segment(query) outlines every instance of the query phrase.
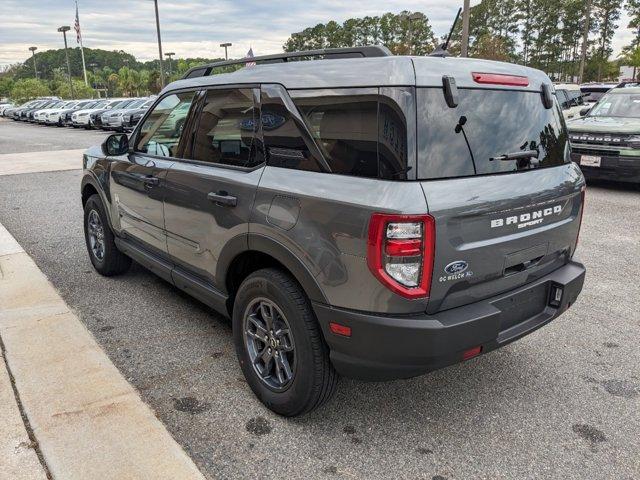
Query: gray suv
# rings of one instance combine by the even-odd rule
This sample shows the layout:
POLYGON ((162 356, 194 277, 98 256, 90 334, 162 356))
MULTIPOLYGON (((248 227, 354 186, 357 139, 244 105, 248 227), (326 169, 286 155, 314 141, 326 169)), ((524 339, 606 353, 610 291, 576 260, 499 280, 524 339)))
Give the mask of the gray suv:
POLYGON ((582 217, 585 182, 578 166, 571 162, 566 127, 549 78, 538 70, 499 62, 454 58, 392 56, 383 48, 336 49, 259 57, 232 73, 215 74, 217 69, 230 69, 231 61, 197 67, 164 89, 131 135, 115 134, 84 154, 84 173, 81 187, 87 249, 96 271, 107 276, 125 273, 132 259, 231 319, 239 363, 250 387, 267 407, 285 416, 303 415, 326 402, 334 392, 339 375, 366 380, 385 380, 412 377, 490 352, 547 324, 575 302, 584 282, 585 269, 574 257, 582 217))

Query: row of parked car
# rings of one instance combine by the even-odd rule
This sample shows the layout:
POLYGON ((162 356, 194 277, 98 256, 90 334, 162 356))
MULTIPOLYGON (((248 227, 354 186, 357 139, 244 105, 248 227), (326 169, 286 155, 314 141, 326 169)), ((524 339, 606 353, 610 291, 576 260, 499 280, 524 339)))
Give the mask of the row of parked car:
POLYGON ((10 104, 0 105, 0 115, 18 121, 23 121, 52 126, 67 126, 77 128, 110 130, 120 132, 132 131, 137 123, 154 101, 155 97, 65 100, 54 97, 45 97, 30 101, 18 106, 10 104))

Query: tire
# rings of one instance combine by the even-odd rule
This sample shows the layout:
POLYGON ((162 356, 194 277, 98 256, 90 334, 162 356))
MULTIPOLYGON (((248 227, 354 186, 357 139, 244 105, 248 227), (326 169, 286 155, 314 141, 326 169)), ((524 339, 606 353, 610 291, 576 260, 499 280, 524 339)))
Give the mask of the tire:
POLYGON ((110 228, 103 204, 98 194, 93 194, 87 201, 84 208, 84 229, 86 246, 91 261, 96 271, 104 276, 112 276, 124 273, 128 270, 131 264, 131 259, 118 250, 114 241, 114 235, 110 228), (101 237, 102 245, 96 247, 95 241, 101 237), (90 228, 94 233, 90 234, 90 228))
MULTIPOLYGON (((329 351, 308 299, 297 281, 285 272, 275 269, 262 269, 253 273, 243 281, 235 297, 233 313, 233 334, 236 351, 241 368, 249 386, 263 404, 277 414, 289 417, 305 414, 321 406, 331 398, 336 388, 338 376, 330 361, 329 351), (249 319, 251 312, 262 312, 260 305, 273 304, 271 312, 275 311, 273 329, 276 335, 272 335, 264 328, 266 341, 254 339, 261 333, 249 319), (252 360, 268 349, 270 344, 272 348, 271 368, 265 370, 271 372, 271 382, 281 385, 269 384, 258 371, 252 360), (283 363, 286 358, 292 374, 289 382, 279 382, 280 378, 276 374, 277 351, 283 363), (288 325, 291 338, 277 335, 278 331, 283 332, 288 325), (253 329, 253 336, 249 336, 245 328, 253 329), (291 353, 286 349, 293 347, 291 353)), ((278 363, 278 369, 283 372, 282 363, 278 363)), ((257 319, 266 325, 262 318, 257 319)), ((263 313, 256 313, 260 318, 263 313)))

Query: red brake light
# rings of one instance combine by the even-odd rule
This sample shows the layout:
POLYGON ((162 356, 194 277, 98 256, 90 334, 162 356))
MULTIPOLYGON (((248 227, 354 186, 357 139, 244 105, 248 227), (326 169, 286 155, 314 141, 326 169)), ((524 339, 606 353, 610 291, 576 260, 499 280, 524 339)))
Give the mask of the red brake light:
POLYGON ((427 297, 430 291, 435 245, 435 219, 429 215, 396 215, 375 213, 371 217, 369 227, 367 261, 370 270, 381 283, 394 292, 406 298, 414 299, 427 297))
POLYGON ((503 74, 489 73, 472 72, 473 79, 476 83, 487 84, 493 84, 511 86, 521 86, 525 87, 529 85, 529 81, 528 77, 503 74))
POLYGON ((482 346, 477 346, 472 348, 471 348, 463 352, 462 359, 464 361, 468 360, 477 356, 482 352, 482 346))

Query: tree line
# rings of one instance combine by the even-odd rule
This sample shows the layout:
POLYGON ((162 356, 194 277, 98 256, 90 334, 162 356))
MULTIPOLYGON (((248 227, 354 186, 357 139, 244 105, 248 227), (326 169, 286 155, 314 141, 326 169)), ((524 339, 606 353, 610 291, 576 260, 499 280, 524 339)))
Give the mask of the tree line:
MULTIPOLYGON (((520 0, 484 0, 470 9, 470 32, 469 55, 473 57, 513 62, 544 70, 555 80, 573 81, 577 79, 580 61, 583 34, 588 25, 588 46, 583 81, 599 81, 617 77, 620 63, 640 68, 640 0, 520 0), (612 61, 612 39, 619 25, 623 9, 627 10, 631 18, 630 23, 621 27, 633 29, 637 33, 630 45, 626 46, 621 57, 612 61)), ((445 38, 435 39, 427 14, 420 12, 403 11, 398 14, 388 13, 383 15, 349 19, 341 24, 333 21, 307 28, 290 36, 283 46, 285 51, 353 46, 369 44, 383 44, 395 54, 428 54, 445 38)), ((460 53, 461 22, 457 22, 449 50, 454 55, 460 53)))
MULTIPOLYGON (((73 93, 69 83, 64 49, 59 49, 37 52, 35 56, 35 70, 32 57, 19 64, 12 65, 0 74, 0 98, 7 97, 20 102, 40 96, 55 95, 61 98, 87 98, 127 96, 144 96, 158 93, 161 89, 158 60, 140 62, 132 55, 123 51, 109 51, 98 49, 84 48, 88 85, 84 83, 80 48, 68 49, 73 88, 73 93)), ((167 83, 179 79, 191 67, 221 59, 187 58, 163 62, 167 83)))

